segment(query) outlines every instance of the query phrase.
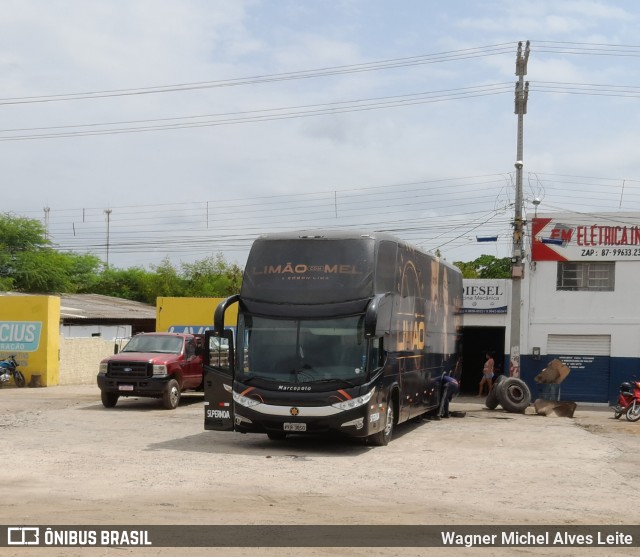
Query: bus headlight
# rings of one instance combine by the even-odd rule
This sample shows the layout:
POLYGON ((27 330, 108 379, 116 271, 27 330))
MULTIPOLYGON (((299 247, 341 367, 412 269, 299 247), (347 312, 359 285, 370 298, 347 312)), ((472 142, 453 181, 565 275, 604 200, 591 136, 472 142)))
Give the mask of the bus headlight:
POLYGON ((332 404, 332 406, 341 410, 349 410, 357 408, 364 405, 368 403, 372 397, 375 391, 375 388, 366 394, 349 400, 336 403, 332 404))
POLYGON ((235 392, 233 392, 233 400, 238 404, 245 407, 249 408, 257 405, 261 403, 261 401, 255 399, 249 398, 235 392))

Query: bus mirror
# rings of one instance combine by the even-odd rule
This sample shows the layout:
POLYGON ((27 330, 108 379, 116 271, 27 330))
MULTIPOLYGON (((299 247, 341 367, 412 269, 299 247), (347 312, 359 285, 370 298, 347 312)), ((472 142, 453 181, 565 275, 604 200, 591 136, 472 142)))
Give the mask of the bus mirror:
POLYGON ((223 301, 219 303, 214 312, 214 327, 213 329, 216 336, 223 337, 224 335, 225 327, 224 319, 225 313, 228 307, 239 300, 240 296, 237 294, 229 297, 223 301))
POLYGON ((365 321, 364 325, 365 335, 368 338, 378 338, 390 333, 391 329, 391 320, 393 305, 393 295, 390 293, 376 295, 367 308, 365 315, 365 321))

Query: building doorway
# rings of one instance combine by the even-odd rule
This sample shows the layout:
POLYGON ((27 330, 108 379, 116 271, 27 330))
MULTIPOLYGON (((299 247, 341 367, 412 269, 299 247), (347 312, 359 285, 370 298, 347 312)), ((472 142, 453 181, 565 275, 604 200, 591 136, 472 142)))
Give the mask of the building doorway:
POLYGON ((486 360, 485 355, 489 350, 494 356, 496 376, 503 373, 505 355, 504 351, 505 345, 505 327, 463 327, 463 361, 461 381, 461 392, 467 394, 477 394, 480 381, 482 377, 482 370, 486 360))

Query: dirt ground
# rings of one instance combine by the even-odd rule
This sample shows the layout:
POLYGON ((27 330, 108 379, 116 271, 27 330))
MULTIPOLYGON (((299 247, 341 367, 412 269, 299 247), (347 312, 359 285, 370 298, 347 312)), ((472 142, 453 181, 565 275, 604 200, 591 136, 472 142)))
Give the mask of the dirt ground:
MULTIPOLYGON (((159 401, 151 399, 121 399, 115 409, 103 409, 96 386, 0 389, 0 451, 2 467, 0 478, 3 524, 64 524, 87 525, 130 524, 278 524, 401 525, 405 524, 496 525, 640 524, 640 508, 636 503, 626 508, 621 502, 636 491, 640 480, 640 424, 614 419, 610 408, 579 406, 573 419, 536 416, 531 408, 523 415, 485 409, 481 398, 457 398, 451 410, 466 410, 466 417, 400 425, 388 447, 377 448, 350 441, 295 437, 277 443, 263 436, 203 431, 202 395, 186 395, 176 411, 163 410, 159 401)), ((458 555, 461 548, 183 548, 11 548, 0 548, 0 555, 228 555, 369 555, 458 555)), ((630 548, 476 548, 467 555, 630 555, 630 548)))

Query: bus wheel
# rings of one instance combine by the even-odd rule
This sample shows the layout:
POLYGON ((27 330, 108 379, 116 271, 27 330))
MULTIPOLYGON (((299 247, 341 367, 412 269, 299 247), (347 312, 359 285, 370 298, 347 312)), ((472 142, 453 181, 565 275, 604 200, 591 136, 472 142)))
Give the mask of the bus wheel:
POLYGON ((387 408, 385 424, 384 428, 380 431, 370 436, 369 439, 371 443, 376 446, 386 446, 391 439, 394 426, 394 410, 393 401, 390 399, 387 404, 387 408))

